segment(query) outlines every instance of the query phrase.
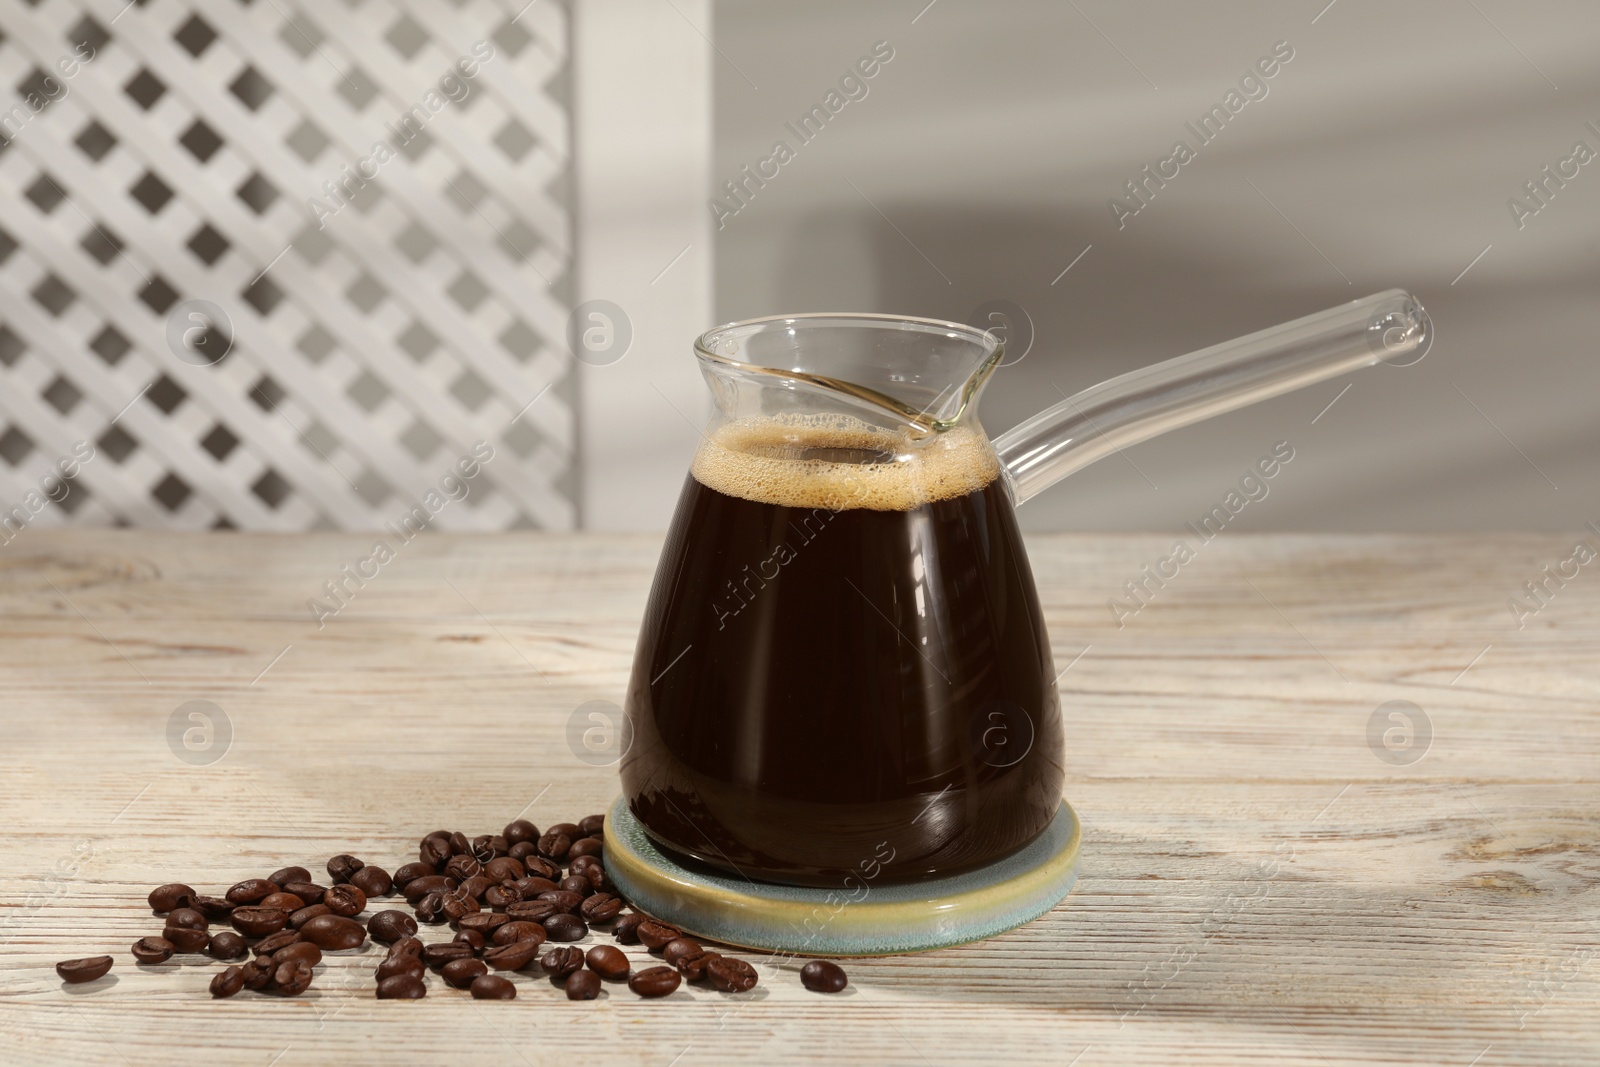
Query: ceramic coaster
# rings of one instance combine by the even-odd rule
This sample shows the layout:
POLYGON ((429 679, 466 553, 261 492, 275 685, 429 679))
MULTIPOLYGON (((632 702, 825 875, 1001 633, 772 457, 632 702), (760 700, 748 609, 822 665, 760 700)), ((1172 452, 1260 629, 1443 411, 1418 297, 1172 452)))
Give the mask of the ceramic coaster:
POLYGON ((1076 878, 1081 831, 1076 815, 1064 801, 1049 827, 1024 849, 982 869, 908 885, 878 885, 865 878, 851 890, 783 886, 689 869, 660 851, 619 797, 605 818, 604 867, 625 898, 643 911, 697 936, 745 948, 817 956, 874 956, 930 950, 988 938, 1024 924, 1045 913, 1066 896, 1076 878))

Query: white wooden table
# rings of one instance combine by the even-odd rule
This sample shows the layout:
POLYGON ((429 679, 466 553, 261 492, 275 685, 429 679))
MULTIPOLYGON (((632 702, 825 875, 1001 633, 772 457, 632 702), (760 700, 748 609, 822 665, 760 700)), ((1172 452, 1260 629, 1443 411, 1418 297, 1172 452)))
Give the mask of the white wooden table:
POLYGON ((1120 630, 1104 602, 1170 545, 1165 535, 1036 537, 1030 545, 1057 657, 1068 724, 1068 795, 1086 823, 1082 880, 1067 901, 1039 922, 987 942, 927 955, 853 962, 850 992, 832 999, 803 991, 792 964, 740 1000, 692 986, 661 1002, 643 1002, 624 991, 574 1005, 538 978, 522 978, 517 1002, 477 1004, 433 978, 424 1002, 377 1002, 371 994, 373 955, 329 959, 307 997, 210 1000, 205 987, 216 963, 136 968, 127 946, 161 927, 143 903, 150 886, 175 879, 215 892, 242 878, 348 851, 392 868, 438 826, 489 833, 523 809, 540 824, 603 810, 616 791, 614 770, 576 760, 565 741, 569 712, 587 699, 620 700, 659 540, 624 536, 431 536, 412 542, 319 631, 305 602, 370 547, 370 538, 29 531, 0 551, 0 723, 4 730, 0 879, 0 1061, 57 1063, 584 1062, 1047 1063, 1420 1063, 1458 1065, 1600 1062, 1600 580, 1585 571, 1518 631, 1506 600, 1571 547, 1567 536, 1254 536, 1230 533, 1209 546, 1120 630), (208 765, 181 761, 168 746, 168 717, 187 700, 214 701, 232 726, 227 752, 208 765), (1368 745, 1373 710, 1410 700, 1432 724, 1427 749, 1368 745), (54 977, 54 961, 101 952, 117 957, 111 978, 69 989, 54 977))

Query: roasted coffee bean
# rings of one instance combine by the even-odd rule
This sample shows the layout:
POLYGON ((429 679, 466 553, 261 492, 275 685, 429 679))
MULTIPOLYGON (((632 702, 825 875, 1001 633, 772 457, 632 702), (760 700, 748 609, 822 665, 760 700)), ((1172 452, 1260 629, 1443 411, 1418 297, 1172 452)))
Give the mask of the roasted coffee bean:
POLYGON ((203 933, 211 927, 204 915, 191 907, 181 907, 166 914, 166 926, 170 929, 186 929, 203 933))
POLYGON ((270 967, 265 961, 253 960, 237 967, 239 974, 239 979, 243 988, 258 991, 266 989, 272 978, 272 972, 270 967))
POLYGON ((462 833, 458 831, 450 835, 449 842, 453 855, 470 855, 472 851, 471 841, 462 833))
POLYGON ((488 973, 488 965, 481 960, 472 958, 463 958, 448 962, 440 970, 440 974, 448 984, 457 989, 468 989, 476 979, 488 973))
POLYGON ((603 844, 599 838, 591 837, 585 837, 572 842, 567 854, 569 864, 573 859, 598 857, 603 851, 603 844))
MULTIPOLYGON (((159 943, 168 946, 167 955, 160 955, 160 948, 157 944, 150 960, 140 960, 140 962, 161 962, 173 955, 209 954, 212 937, 208 932, 176 927, 165 927, 160 937, 148 937, 135 944, 135 950, 142 944, 159 943)), ((136 950, 134 954, 137 959, 140 954, 136 950)))
POLYGON ((542 944, 549 938, 542 924, 529 921, 511 921, 495 929, 491 937, 492 944, 497 945, 510 944, 519 941, 533 941, 537 944, 542 944))
POLYGON ((298 960, 310 966, 314 966, 322 961, 323 955, 320 949, 314 944, 308 941, 300 941, 284 947, 271 955, 271 964, 276 967, 291 960, 298 960))
POLYGON ((268 880, 282 888, 287 889, 289 883, 308 883, 311 877, 310 873, 306 868, 298 866, 290 866, 281 869, 269 876, 268 880))
POLYGON ((679 958, 674 965, 687 982, 701 982, 707 980, 707 968, 712 961, 721 958, 721 953, 702 950, 697 954, 692 953, 679 958))
POLYGON ((426 994, 426 984, 422 976, 408 973, 391 976, 379 982, 376 993, 377 999, 422 999, 426 994))
POLYGON ((247 942, 243 936, 231 930, 224 930, 211 935, 208 951, 217 960, 230 960, 244 958, 248 952, 247 942))
POLYGON ((274 959, 270 982, 266 991, 281 996, 301 996, 310 986, 313 979, 313 967, 300 959, 292 959, 279 964, 274 959))
POLYGON ((529 900, 536 899, 541 893, 559 890, 559 882, 540 875, 531 874, 514 882, 525 899, 529 900))
POLYGON ((693 954, 703 954, 705 950, 701 944, 691 938, 679 937, 667 943, 661 950, 661 955, 665 963, 674 966, 680 957, 693 954))
POLYGON ((558 882, 560 890, 576 894, 580 899, 589 895, 594 891, 594 887, 587 878, 581 875, 571 875, 558 882))
POLYGON ((483 934, 479 931, 468 929, 460 929, 456 934, 453 940, 470 946, 475 954, 480 953, 485 949, 487 942, 483 934))
POLYGON ((267 961, 258 959, 249 961, 239 966, 245 988, 253 990, 260 990, 265 989, 272 979, 272 971, 267 961))
POLYGON ((578 825, 579 833, 584 836, 597 836, 603 832, 605 815, 601 814, 592 814, 582 819, 578 825))
POLYGON ((582 970, 572 974, 564 980, 567 999, 574 1001, 592 1000, 597 998, 601 990, 600 977, 594 971, 582 970))
POLYGON ((271 957, 277 960, 296 960, 296 958, 305 958, 313 963, 322 963, 322 949, 318 949, 314 941, 307 941, 306 936, 296 929, 286 929, 269 937, 262 937, 261 941, 256 942, 256 957, 271 957))
POLYGON ((263 908, 258 906, 248 905, 235 908, 229 918, 235 929, 246 936, 262 937, 285 928, 290 913, 278 908, 263 908))
POLYGON ((190 928, 168 926, 163 930, 162 937, 173 946, 176 952, 184 954, 200 953, 205 951, 210 941, 210 934, 204 929, 198 930, 190 928))
POLYGON ((670 924, 651 919, 647 919, 638 925, 637 932, 638 940, 653 952, 658 952, 669 942, 682 936, 682 931, 670 924))
POLYGON ((291 913, 307 906, 307 902, 296 894, 282 891, 267 895, 257 906, 283 908, 291 913))
POLYGON ((196 893, 192 887, 181 883, 169 883, 152 890, 148 897, 148 903, 152 910, 159 914, 167 913, 181 907, 191 907, 196 893))
POLYGON ((301 881, 282 884, 282 892, 291 893, 298 897, 304 902, 303 906, 311 906, 322 902, 325 891, 324 887, 308 881, 301 881))
POLYGON ((663 966, 653 966, 632 974, 628 980, 628 987, 641 997, 652 998, 667 996, 676 990, 681 983, 682 979, 679 973, 671 967, 663 966))
POLYGON ((635 912, 631 912, 618 917, 613 932, 613 937, 621 944, 639 944, 638 929, 644 922, 649 921, 645 915, 635 912))
POLYGON ((472 854, 482 863, 486 863, 499 856, 504 856, 509 846, 503 837, 496 835, 480 835, 472 840, 472 854))
POLYGON ((453 924, 457 922, 466 915, 481 912, 481 906, 475 898, 459 889, 442 895, 442 914, 445 919, 453 924))
POLYGON ((519 841, 511 845, 508 852, 509 856, 525 862, 528 857, 537 855, 536 841, 519 841))
POLYGON ((196 894, 191 899, 190 906, 199 911, 210 922, 227 921, 234 909, 234 905, 222 898, 212 897, 196 894))
POLYGON ((425 967, 423 962, 419 957, 406 955, 389 957, 380 962, 376 970, 376 977, 379 982, 391 977, 402 974, 413 974, 420 978, 425 973, 425 967))
POLYGON ((442 839, 448 845, 451 835, 451 831, 442 829, 433 831, 426 835, 421 839, 423 843, 432 838, 442 839))
POLYGON ((523 940, 487 948, 482 955, 483 961, 496 970, 517 970, 526 966, 538 956, 541 943, 531 940, 523 940))
POLYGON ((339 854, 329 859, 326 865, 327 871, 334 884, 348 883, 352 875, 363 868, 365 864, 359 858, 346 854, 339 854))
POLYGON ((585 953, 575 946, 560 946, 551 949, 542 956, 539 967, 553 979, 561 979, 576 972, 585 965, 585 953))
POLYGON ((291 914, 287 924, 290 929, 301 930, 307 922, 320 915, 327 915, 332 914, 330 910, 325 904, 318 903, 298 910, 291 914))
POLYGON ((212 996, 219 999, 234 996, 244 988, 243 969, 239 966, 231 966, 214 976, 210 983, 209 989, 212 996))
POLYGON ((587 870, 601 865, 600 859, 593 855, 580 855, 572 860, 567 867, 570 875, 586 874, 587 870))
POLYGON ((519 920, 541 922, 557 913, 557 907, 553 902, 545 900, 528 900, 508 905, 505 912, 512 920, 519 920))
POLYGON ((562 875, 560 866, 554 862, 537 854, 524 857, 518 857, 523 863, 529 877, 543 878, 552 881, 552 886, 559 880, 562 875))
POLYGON ((595 893, 585 898, 580 906, 579 914, 589 924, 602 924, 615 920, 620 913, 623 903, 620 898, 606 893, 595 893))
POLYGON ((445 865, 444 870, 445 874, 458 880, 462 881, 482 873, 482 864, 471 854, 452 856, 445 865))
POLYGON ((283 948, 301 941, 303 935, 298 931, 285 929, 262 939, 254 947, 254 953, 257 957, 270 956, 283 948))
POLYGON ((312 918, 300 930, 303 939, 317 945, 320 949, 333 951, 359 948, 366 941, 366 930, 355 919, 329 914, 312 918))
POLYGON ((171 911, 167 916, 165 925, 169 927, 203 931, 208 929, 208 921, 199 911, 191 908, 182 907, 171 911))
POLYGON ((55 967, 57 975, 66 983, 73 984, 85 983, 102 977, 111 970, 114 961, 110 955, 75 959, 58 962, 55 967))
POLYGON ((417 920, 421 923, 432 925, 440 924, 446 922, 445 907, 446 894, 439 892, 434 892, 426 895, 415 904, 415 913, 417 920))
POLYGON ((541 836, 537 844, 538 854, 554 861, 560 861, 565 859, 571 844, 571 838, 564 833, 556 832, 552 830, 541 836))
POLYGON ((462 930, 474 930, 487 936, 492 934, 495 929, 511 921, 508 915, 489 912, 479 912, 462 918, 458 924, 458 928, 462 930))
POLYGON ((474 980, 470 987, 472 998, 480 1000, 511 1000, 516 998, 516 986, 509 980, 497 975, 482 975, 474 980))
POLYGON ((542 922, 549 940, 556 942, 571 942, 581 940, 588 932, 587 926, 581 918, 568 913, 560 913, 549 917, 542 922))
POLYGON ((470 945, 459 942, 432 943, 424 947, 422 960, 431 968, 438 969, 453 960, 473 957, 474 953, 470 945))
POLYGON ((387 956, 394 957, 409 955, 420 959, 425 947, 422 941, 414 936, 400 938, 388 947, 387 956))
POLYGON ((540 835, 538 828, 528 820, 518 819, 507 824, 501 834, 511 846, 520 843, 536 841, 540 835))
POLYGON ((498 883, 515 880, 526 876, 526 870, 521 862, 509 856, 500 856, 490 860, 484 864, 482 874, 493 882, 498 883))
POLYGON ((175 950, 173 945, 165 939, 160 937, 144 937, 135 942, 132 947, 132 953, 137 961, 144 964, 156 964, 166 962, 173 954, 175 950))
POLYGON ((483 903, 493 908, 503 908, 518 902, 522 899, 521 893, 515 888, 514 884, 493 885, 485 891, 482 899, 483 903))
POLYGON ((460 894, 481 902, 486 892, 495 885, 494 881, 481 874, 464 879, 459 888, 460 894))
POLYGON ((419 849, 419 861, 436 871, 443 867, 452 855, 451 848, 448 838, 431 837, 423 840, 419 849))
POLYGON ((582 904, 583 896, 577 893, 562 889, 558 889, 540 893, 537 899, 552 902, 556 907, 558 912, 573 913, 582 904))
POLYGON ((559 833, 574 839, 581 836, 578 824, 570 822, 563 822, 554 824, 546 828, 545 832, 547 835, 551 833, 559 833))
POLYGON ((626 977, 630 971, 630 963, 625 953, 613 946, 599 945, 589 950, 585 956, 588 967, 604 978, 610 980, 618 980, 626 977))
POLYGON ((447 892, 456 888, 459 884, 455 879, 440 875, 432 875, 412 880, 404 888, 403 893, 408 903, 414 907, 424 898, 430 894, 447 892))
POLYGON ((413 917, 401 911, 391 909, 378 912, 372 916, 367 925, 368 934, 375 940, 388 945, 416 934, 419 926, 413 917))
POLYGON ((847 974, 839 965, 827 960, 810 960, 801 969, 800 975, 803 986, 810 991, 825 993, 835 993, 844 989, 848 984, 847 974))
POLYGON ((368 865, 351 875, 350 884, 358 888, 369 898, 389 895, 393 888, 393 879, 383 868, 368 865))
POLYGON ((269 957, 279 950, 286 949, 292 945, 309 944, 298 929, 281 929, 277 933, 264 937, 257 943, 253 950, 259 960, 269 957))
POLYGON ((265 879, 255 878, 242 881, 231 887, 226 894, 227 901, 236 906, 257 903, 269 895, 281 890, 278 885, 265 879))
POLYGON ((726 992, 744 992, 754 987, 758 981, 758 976, 753 966, 743 960, 731 957, 722 957, 710 962, 706 967, 707 978, 716 989, 726 992))
POLYGON ((397 868, 392 877, 393 885, 402 889, 411 881, 417 878, 435 874, 436 870, 432 865, 420 862, 409 862, 397 868))
POLYGON ((354 917, 365 909, 367 901, 365 893, 354 885, 341 883, 331 886, 326 890, 322 902, 333 914, 348 917, 354 917))

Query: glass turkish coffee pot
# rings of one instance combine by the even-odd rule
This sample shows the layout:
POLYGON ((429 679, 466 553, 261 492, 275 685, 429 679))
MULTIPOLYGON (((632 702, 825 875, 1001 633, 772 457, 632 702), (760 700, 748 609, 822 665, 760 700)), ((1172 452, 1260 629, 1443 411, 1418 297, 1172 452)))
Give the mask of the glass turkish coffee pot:
POLYGON ((1050 646, 1014 509, 1062 477, 1112 452, 1177 427, 1380 362, 1414 363, 1431 343, 1431 323, 1413 296, 1392 290, 1105 381, 1043 411, 990 442, 975 415, 980 391, 1004 352, 995 333, 942 321, 863 314, 786 315, 721 326, 699 337, 695 350, 716 405, 681 495, 652 587, 626 700, 634 738, 620 768, 629 809, 659 846, 694 863, 754 880, 830 887, 870 864, 881 884, 968 871, 1014 852, 1042 833, 1062 804, 1064 738, 1050 646))

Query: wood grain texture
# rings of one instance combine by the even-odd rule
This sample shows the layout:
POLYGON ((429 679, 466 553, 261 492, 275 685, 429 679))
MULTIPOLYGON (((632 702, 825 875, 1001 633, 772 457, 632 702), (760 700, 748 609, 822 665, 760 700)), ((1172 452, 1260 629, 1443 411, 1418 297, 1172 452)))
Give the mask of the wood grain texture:
POLYGON ((1600 580, 1584 571, 1519 631, 1505 601, 1570 547, 1570 536, 1223 536, 1119 629, 1104 602, 1170 546, 1165 536, 1053 536, 1029 542, 1057 658, 1068 728, 1068 795, 1086 823, 1082 880, 1050 915, 1001 938, 932 954, 851 963, 851 992, 831 999, 805 992, 788 963, 743 1000, 689 988, 660 1003, 622 992, 582 1005, 527 977, 514 1004, 476 1004, 435 980, 425 1002, 378 1002, 371 997, 373 954, 329 959, 308 997, 211 1001, 204 988, 217 964, 136 968, 126 947, 161 926, 143 903, 150 886, 176 878, 207 889, 347 850, 393 869, 432 828, 494 831, 524 808, 540 824, 603 810, 616 791, 615 771, 576 760, 565 739, 570 711, 588 699, 620 700, 659 540, 648 536, 428 535, 411 543, 319 630, 305 603, 370 545, 364 537, 29 531, 0 552, 0 701, 5 751, 0 786, 0 1022, 6 1062, 147 1063, 417 1062, 547 1063, 580 1055, 618 1062, 1023 1063, 1591 1064, 1600 1059, 1600 580), (170 713, 191 698, 215 701, 234 728, 228 753, 207 767, 180 762, 166 743, 170 713), (1414 701, 1432 722, 1431 748, 1411 764, 1385 763, 1367 745, 1368 716, 1389 700, 1414 701), (104 952, 117 957, 110 979, 69 990, 52 973, 55 960, 104 952))

